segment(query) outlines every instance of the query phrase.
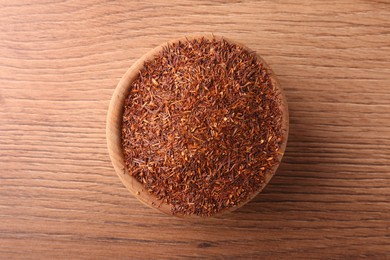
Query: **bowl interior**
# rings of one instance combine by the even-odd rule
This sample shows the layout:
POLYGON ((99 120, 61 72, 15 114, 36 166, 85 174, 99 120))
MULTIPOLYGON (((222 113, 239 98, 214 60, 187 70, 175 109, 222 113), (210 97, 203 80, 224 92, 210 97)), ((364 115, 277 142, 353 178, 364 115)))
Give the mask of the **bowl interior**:
MULTIPOLYGON (((106 135, 109 154, 115 170, 122 182, 133 195, 137 197, 140 201, 149 206, 172 216, 170 205, 162 202, 148 192, 140 182, 130 175, 126 168, 122 150, 121 135, 122 116, 124 107, 124 102, 127 97, 131 83, 136 79, 145 61, 152 60, 155 56, 159 54, 163 47, 173 43, 203 37, 209 39, 215 38, 222 39, 221 37, 210 35, 201 35, 182 38, 167 42, 155 48, 144 55, 128 69, 118 84, 115 90, 110 103, 107 117, 106 128, 106 135)), ((279 161, 281 161, 283 155, 286 147, 289 127, 288 122, 288 112, 287 103, 283 91, 272 70, 258 54, 257 59, 262 63, 278 92, 280 91, 282 116, 282 128, 284 130, 283 142, 280 151, 279 161)), ((234 210, 242 206, 255 197, 268 183, 277 169, 278 165, 273 168, 272 173, 265 176, 265 182, 261 189, 254 193, 246 200, 234 207, 223 210, 213 216, 216 216, 234 210)), ((223 39, 227 41, 243 47, 249 51, 253 51, 239 43, 229 40, 223 37, 223 39)), ((198 217, 196 216, 183 216, 179 214, 175 214, 175 216, 184 217, 198 217)))

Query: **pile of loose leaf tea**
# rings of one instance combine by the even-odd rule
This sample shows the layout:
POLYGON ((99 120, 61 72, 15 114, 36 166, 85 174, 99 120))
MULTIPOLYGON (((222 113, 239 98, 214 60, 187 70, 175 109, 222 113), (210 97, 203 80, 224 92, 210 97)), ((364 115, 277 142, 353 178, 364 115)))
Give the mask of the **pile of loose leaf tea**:
POLYGON ((262 63, 256 58, 256 54, 223 39, 211 39, 199 38, 168 45, 152 60, 145 63, 137 78, 131 85, 125 104, 122 125, 122 142, 126 166, 129 173, 142 183, 146 190, 163 202, 169 204, 173 214, 188 215, 211 216, 223 210, 237 205, 246 200, 263 186, 266 174, 272 174, 273 167, 279 163, 280 151, 283 140, 281 101, 279 94, 262 63))

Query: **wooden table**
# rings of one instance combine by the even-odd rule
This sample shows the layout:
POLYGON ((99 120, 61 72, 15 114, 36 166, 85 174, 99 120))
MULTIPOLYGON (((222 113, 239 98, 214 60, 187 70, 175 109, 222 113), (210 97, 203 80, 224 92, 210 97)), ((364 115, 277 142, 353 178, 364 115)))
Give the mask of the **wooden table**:
POLYGON ((383 259, 390 254, 390 3, 386 0, 312 1, 136 1, 5 1, 0 1, 0 258, 65 258, 70 259, 207 257, 295 259, 368 257, 372 259, 383 259), (117 83, 129 66, 148 50, 167 40, 193 33, 213 33, 243 42, 263 56, 273 68, 286 92, 291 115, 291 133, 285 158, 277 174, 261 195, 241 209, 218 219, 198 221, 189 221, 166 216, 143 205, 126 190, 115 173, 108 156, 105 137, 105 122, 109 101, 117 83))

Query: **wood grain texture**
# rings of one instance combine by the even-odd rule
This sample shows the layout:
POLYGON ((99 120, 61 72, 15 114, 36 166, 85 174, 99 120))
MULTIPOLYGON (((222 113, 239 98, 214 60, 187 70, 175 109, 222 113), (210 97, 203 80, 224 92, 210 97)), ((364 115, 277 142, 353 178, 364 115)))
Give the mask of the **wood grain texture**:
POLYGON ((133 258, 171 258, 204 257, 291 259, 310 258, 357 258, 386 259, 390 252, 390 1, 356 0, 330 1, 119 1, 0 1, 0 258, 65 258, 70 259, 133 258), (109 101, 116 85, 129 66, 150 49, 170 39, 196 33, 213 33, 243 42, 263 56, 273 69, 286 93, 290 111, 290 137, 284 160, 276 175, 261 195, 239 210, 217 219, 189 221, 166 216, 143 205, 126 190, 115 173, 108 156, 105 137, 105 122, 109 101))

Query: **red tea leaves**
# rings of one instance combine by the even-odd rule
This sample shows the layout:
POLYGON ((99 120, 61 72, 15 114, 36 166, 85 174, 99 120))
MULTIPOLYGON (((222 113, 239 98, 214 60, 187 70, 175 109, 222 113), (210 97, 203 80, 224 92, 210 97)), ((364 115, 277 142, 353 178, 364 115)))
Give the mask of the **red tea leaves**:
POLYGON ((169 45, 153 60, 146 62, 137 79, 132 83, 129 94, 125 102, 122 126, 122 142, 127 170, 152 194, 162 201, 169 204, 174 214, 209 216, 231 207, 235 206, 246 200, 263 186, 265 175, 272 173, 274 166, 279 165, 279 150, 283 140, 281 101, 275 87, 272 83, 266 70, 256 58, 255 53, 251 53, 241 47, 223 40, 201 38, 169 45))

